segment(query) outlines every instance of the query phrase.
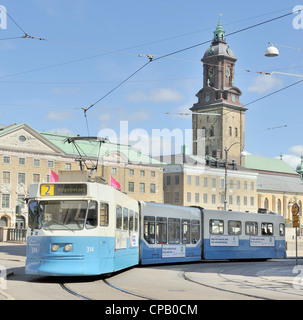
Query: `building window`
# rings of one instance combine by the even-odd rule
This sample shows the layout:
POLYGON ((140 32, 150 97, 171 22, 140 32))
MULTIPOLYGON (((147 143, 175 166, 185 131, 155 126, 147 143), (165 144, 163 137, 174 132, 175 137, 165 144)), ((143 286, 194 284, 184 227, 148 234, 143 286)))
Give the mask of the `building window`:
POLYGON ((174 203, 178 203, 179 201, 179 192, 174 192, 174 203))
POLYGON ((241 181, 239 180, 237 180, 237 189, 239 190, 241 187, 241 181))
POLYGON ((20 173, 19 171, 18 176, 18 184, 25 184, 26 180, 25 182, 26 177, 25 179, 26 176, 25 173, 20 173))
POLYGON ((254 197, 251 197, 250 200, 250 205, 253 206, 254 206, 254 197))
POLYGON ((235 131, 235 137, 238 137, 238 128, 236 126, 235 131))
POLYGON ((187 202, 191 202, 191 193, 189 192, 187 192, 187 202))
POLYGON ((247 196, 244 196, 244 205, 247 206, 247 196))
POLYGON ((134 170, 133 169, 129 169, 129 176, 134 176, 134 170))
POLYGON ((171 185, 171 176, 166 176, 166 185, 171 185))
POLYGON ((251 185, 251 190, 254 190, 254 182, 252 180, 251 185))
POLYGON ((200 199, 199 201, 199 193, 195 193, 195 203, 199 203, 200 199))
POLYGON ((65 163, 65 170, 71 170, 71 164, 69 163, 65 163))
POLYGON ((117 174, 117 169, 118 168, 114 167, 112 168, 111 169, 111 174, 113 175, 117 174))
POLYGON ((3 163, 6 164, 10 164, 11 162, 10 156, 3 156, 3 163))
POLYGON ((233 197, 231 194, 229 197, 229 204, 231 204, 232 206, 233 202, 233 197))
POLYGON ((203 194, 203 201, 206 205, 208 199, 207 198, 208 195, 207 194, 203 194))
POLYGON ((134 182, 128 182, 128 192, 134 192, 134 182))
POLYGON ((150 185, 150 192, 151 194, 155 194, 156 192, 156 185, 152 183, 150 185))
POLYGON ((195 185, 198 186, 199 186, 199 176, 196 176, 195 179, 195 185))
POLYGON ((155 171, 151 171, 151 178, 154 178, 155 176, 155 171))
POLYGON ((36 167, 40 167, 40 159, 34 159, 33 162, 33 166, 36 167))
POLYGON ((145 193, 145 183, 140 183, 139 186, 139 192, 141 193, 145 193))
POLYGON ((54 168, 54 161, 52 160, 48 160, 47 163, 47 167, 50 168, 54 168))
POLYGON ((144 170, 140 170, 140 176, 143 177, 145 176, 145 171, 144 170))
POLYGON ((10 184, 10 172, 8 171, 3 171, 3 183, 6 184, 10 184))
POLYGON ((21 165, 25 165, 26 163, 26 159, 23 157, 22 157, 18 159, 18 164, 21 165))
POLYGON ((229 136, 232 136, 232 128, 233 127, 229 126, 229 136))
POLYGON ((2 194, 2 208, 5 209, 9 209, 10 207, 10 194, 2 194))
POLYGON ((247 181, 244 181, 244 190, 247 190, 247 181))
POLYGON ((174 178, 174 183, 175 185, 179 185, 179 178, 180 180, 179 175, 175 175, 174 178))
POLYGON ((40 181, 40 174, 33 174, 33 183, 39 183, 40 181))
POLYGON ((187 176, 187 185, 191 185, 191 176, 189 176, 191 175, 187 176))
POLYGON ((203 180, 204 185, 203 183, 204 187, 207 187, 208 183, 208 181, 207 177, 204 177, 203 180))
POLYGON ((214 194, 212 194, 212 204, 216 204, 216 195, 214 194))
POLYGON ((225 180, 226 179, 222 178, 220 180, 220 188, 225 188, 225 180))
POLYGON ((212 188, 216 188, 216 179, 214 178, 212 178, 212 188))

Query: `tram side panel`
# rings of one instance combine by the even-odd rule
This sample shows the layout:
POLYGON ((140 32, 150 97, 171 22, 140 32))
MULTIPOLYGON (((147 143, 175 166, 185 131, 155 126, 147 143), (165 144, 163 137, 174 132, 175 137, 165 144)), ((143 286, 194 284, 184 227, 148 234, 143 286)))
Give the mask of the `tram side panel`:
POLYGON ((202 239, 201 232, 201 213, 200 209, 162 204, 144 202, 140 202, 141 212, 140 254, 140 264, 151 264, 170 263, 192 261, 197 261, 201 260, 202 239))
POLYGON ((130 267, 139 264, 139 205, 137 201, 122 193, 115 190, 115 199, 114 208, 115 212, 112 216, 115 226, 115 238, 114 261, 114 267, 115 271, 130 267))
POLYGON ((263 214, 240 212, 229 212, 210 210, 203 210, 203 230, 204 238, 203 259, 259 259, 282 258, 286 258, 285 241, 285 225, 283 217, 275 214, 263 214))

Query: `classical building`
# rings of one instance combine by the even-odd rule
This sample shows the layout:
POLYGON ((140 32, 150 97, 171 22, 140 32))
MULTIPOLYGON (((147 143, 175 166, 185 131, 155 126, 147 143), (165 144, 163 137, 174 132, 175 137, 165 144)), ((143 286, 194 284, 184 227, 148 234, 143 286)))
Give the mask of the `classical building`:
POLYGON ((214 37, 210 47, 206 51, 201 61, 203 62, 203 87, 197 94, 198 102, 192 106, 193 150, 193 155, 208 155, 215 158, 225 159, 226 155, 224 148, 229 149, 228 155, 229 159, 236 161, 238 165, 243 165, 241 157, 241 152, 244 148, 245 144, 245 111, 247 110, 240 102, 241 90, 235 86, 235 65, 236 59, 234 53, 225 41, 225 33, 219 20, 219 24, 214 32, 214 37), (205 141, 202 137, 205 136, 205 141))
MULTIPOLYGON (((229 163, 225 172, 225 163, 214 159, 208 158, 192 155, 179 154, 174 157, 175 163, 168 165, 164 168, 164 199, 165 203, 187 206, 199 206, 205 208, 217 210, 223 210, 226 201, 226 210, 239 211, 256 212, 258 209, 257 181, 258 173, 242 168, 238 169, 234 163, 229 163)), ((162 160, 166 162, 166 157, 162 160)))
POLYGON ((121 192, 125 192, 136 199, 157 202, 163 202, 163 166, 161 162, 139 153, 129 146, 105 143, 100 146, 100 140, 80 141, 76 145, 66 140, 71 137, 43 132, 38 132, 26 124, 14 124, 0 127, 0 177, 1 181, 0 198, 0 227, 10 227, 25 228, 27 224, 27 208, 24 201, 31 183, 50 182, 51 176, 51 170, 56 173, 64 171, 79 171, 82 164, 84 170, 91 171, 92 178, 102 176, 109 185, 112 177, 121 185, 121 192), (77 151, 77 147, 83 151, 81 156, 77 151), (94 169, 98 161, 98 168, 94 169))

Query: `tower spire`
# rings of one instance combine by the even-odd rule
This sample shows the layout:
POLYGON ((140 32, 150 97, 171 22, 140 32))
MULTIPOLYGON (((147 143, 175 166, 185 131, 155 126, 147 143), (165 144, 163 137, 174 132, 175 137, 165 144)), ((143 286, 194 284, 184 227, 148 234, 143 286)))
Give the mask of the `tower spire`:
POLYGON ((219 41, 221 41, 225 42, 225 31, 224 31, 222 26, 221 23, 221 18, 222 14, 219 14, 219 19, 218 24, 216 30, 212 33, 214 33, 214 36, 213 43, 215 43, 219 41))

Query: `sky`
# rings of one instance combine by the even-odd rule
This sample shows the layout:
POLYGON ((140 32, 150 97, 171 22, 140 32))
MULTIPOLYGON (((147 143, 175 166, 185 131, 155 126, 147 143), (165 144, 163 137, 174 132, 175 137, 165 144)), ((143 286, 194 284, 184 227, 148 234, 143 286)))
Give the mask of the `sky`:
POLYGON ((226 40, 236 56, 235 84, 242 92, 240 102, 247 106, 246 120, 245 150, 254 155, 275 158, 283 154, 283 158, 294 168, 300 161, 300 156, 303 152, 303 100, 302 96, 303 82, 294 84, 303 79, 303 14, 297 13, 257 26, 261 23, 293 12, 296 6, 303 7, 303 1, 295 0, 240 1, 164 0, 114 0, 108 1, 89 0, 0 0, 0 4, 6 8, 0 12, 0 125, 26 123, 36 130, 82 136, 106 136, 113 142, 127 143, 154 156, 160 150, 154 150, 160 135, 164 136, 163 153, 179 153, 181 144, 191 145, 191 118, 189 109, 197 102, 196 93, 202 88, 203 80, 201 59, 211 42, 219 17, 227 35, 248 27, 252 28, 227 36, 226 40), (263 55, 270 42, 275 44, 279 51, 279 57, 269 58, 263 55), (178 144, 170 144, 170 136, 181 138, 178 144), (270 75, 260 74, 255 72, 277 72, 270 75), (85 113, 83 108, 89 108, 85 113))

